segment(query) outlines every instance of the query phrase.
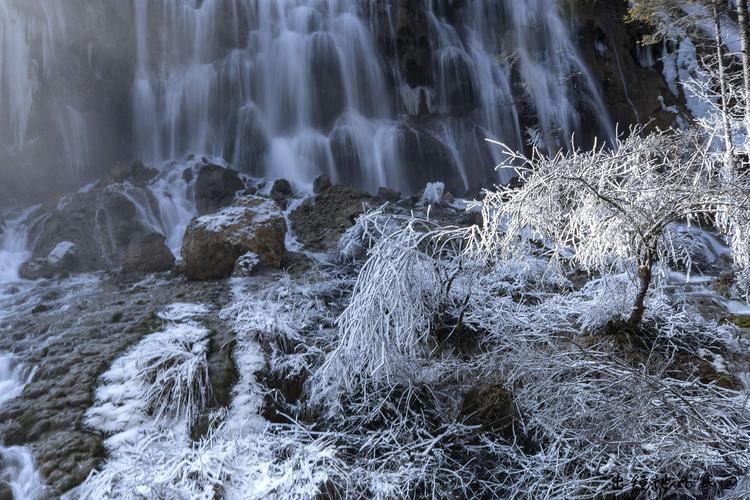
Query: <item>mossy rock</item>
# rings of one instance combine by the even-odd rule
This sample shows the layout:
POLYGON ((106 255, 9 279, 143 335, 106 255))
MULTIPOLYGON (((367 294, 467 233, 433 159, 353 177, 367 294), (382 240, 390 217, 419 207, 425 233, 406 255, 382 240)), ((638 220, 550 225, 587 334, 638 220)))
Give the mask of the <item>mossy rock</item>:
POLYGON ((725 297, 729 297, 733 286, 735 282, 735 277, 734 273, 730 272, 726 272, 721 274, 718 278, 710 283, 710 288, 711 288, 720 295, 725 297))
POLYGON ((146 317, 128 329, 129 333, 142 334, 149 334, 160 330, 165 325, 165 321, 158 317, 156 311, 151 311, 146 317))
POLYGON ((750 315, 732 315, 727 318, 727 322, 728 321, 741 328, 746 329, 750 329, 750 315))

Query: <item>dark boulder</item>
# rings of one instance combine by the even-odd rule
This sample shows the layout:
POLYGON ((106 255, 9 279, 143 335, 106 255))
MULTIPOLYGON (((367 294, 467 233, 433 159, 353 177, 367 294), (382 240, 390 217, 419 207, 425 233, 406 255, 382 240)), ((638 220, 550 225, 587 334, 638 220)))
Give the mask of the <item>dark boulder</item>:
POLYGON ((283 209, 286 208, 289 199, 293 194, 292 186, 288 180, 284 179, 279 179, 274 182, 269 196, 283 209))
POLYGON ((212 164, 208 164, 200 167, 197 178, 195 188, 195 201, 197 210, 202 215, 215 212, 229 205, 233 202, 236 193, 244 189, 245 185, 237 172, 233 170, 212 164))
POLYGON ((380 187, 377 193, 378 200, 390 202, 394 202, 399 201, 401 197, 401 193, 392 189, 384 187, 380 187))
POLYGON ((109 185, 127 182, 138 187, 144 187, 154 179, 158 174, 158 170, 147 166, 141 161, 136 161, 129 165, 118 165, 109 172, 97 183, 98 187, 105 187, 109 185))
POLYGON ((165 272, 171 270, 175 263, 175 257, 166 245, 164 236, 158 233, 152 233, 145 236, 136 238, 131 241, 126 250, 123 259, 123 266, 122 271, 128 273, 152 273, 165 272))
POLYGON ((32 260, 46 259, 62 242, 69 242, 75 246, 77 257, 76 265, 65 269, 71 272, 85 272, 119 267, 127 245, 135 238, 148 233, 139 212, 143 210, 158 213, 158 204, 151 191, 131 186, 117 185, 73 194, 46 204, 37 209, 30 217, 29 241, 32 260), (140 210, 135 204, 134 200, 141 204, 140 210))
POLYGON ((194 179, 194 173, 192 168, 188 167, 183 170, 182 174, 182 178, 186 184, 190 184, 194 179))
POLYGON ((327 175, 321 175, 314 180, 313 186, 313 190, 314 194, 319 194, 328 189, 333 185, 330 179, 327 175))
POLYGON ((14 496, 13 491, 9 483, 4 480, 0 479, 0 500, 14 500, 14 496))

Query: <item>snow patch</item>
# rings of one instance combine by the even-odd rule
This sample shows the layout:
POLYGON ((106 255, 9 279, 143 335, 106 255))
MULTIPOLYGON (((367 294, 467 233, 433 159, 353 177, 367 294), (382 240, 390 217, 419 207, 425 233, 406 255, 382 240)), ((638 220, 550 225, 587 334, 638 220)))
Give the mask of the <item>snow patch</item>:
POLYGON ((182 303, 173 303, 157 313, 157 316, 165 320, 170 321, 178 322, 202 316, 208 313, 209 309, 204 304, 182 303))
POLYGON ((54 248, 48 255, 47 260, 50 264, 54 265, 58 264, 68 255, 76 252, 76 247, 74 243, 68 241, 64 241, 57 244, 54 248))
POLYGON ((420 203, 424 205, 436 204, 441 203, 445 189, 445 184, 441 182, 435 182, 433 183, 428 183, 424 189, 424 193, 420 201, 420 203))

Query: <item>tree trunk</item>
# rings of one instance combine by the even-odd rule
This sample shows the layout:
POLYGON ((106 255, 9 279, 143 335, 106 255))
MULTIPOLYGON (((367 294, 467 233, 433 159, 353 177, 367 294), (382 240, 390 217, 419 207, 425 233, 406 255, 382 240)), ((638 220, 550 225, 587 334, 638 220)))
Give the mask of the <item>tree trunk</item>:
POLYGON ((629 325, 635 330, 640 324, 643 318, 645 311, 645 300, 651 283, 656 252, 648 250, 642 260, 638 265, 637 270, 639 281, 639 290, 630 316, 628 320, 629 325))
POLYGON ((712 14, 715 32, 716 53, 721 96, 721 105, 722 123, 725 147, 726 165, 730 173, 734 173, 734 157, 732 133, 728 113, 729 105, 727 93, 727 89, 726 74, 724 64, 724 49, 721 38, 721 26, 719 4, 719 0, 714 0, 712 3, 712 14))
POLYGON ((744 102, 745 120, 746 134, 750 139, 750 39, 748 33, 748 21, 747 0, 737 0, 738 27, 741 41, 741 49, 744 95, 744 102))

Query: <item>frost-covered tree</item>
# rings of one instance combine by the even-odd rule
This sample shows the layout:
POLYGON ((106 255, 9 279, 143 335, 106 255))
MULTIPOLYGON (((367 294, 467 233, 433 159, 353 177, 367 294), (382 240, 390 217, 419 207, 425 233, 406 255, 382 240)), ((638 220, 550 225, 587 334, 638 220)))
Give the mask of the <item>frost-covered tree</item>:
POLYGON ((643 39, 644 43, 654 43, 664 38, 671 38, 684 36, 695 29, 695 20, 685 14, 684 6, 696 4, 698 0, 632 0, 625 20, 631 22, 637 21, 647 23, 654 31, 643 39))
POLYGON ((743 77, 744 101, 745 121, 746 131, 750 136, 750 38, 748 22, 748 7, 747 0, 737 0, 736 4, 737 10, 737 17, 738 31, 740 36, 741 48, 742 73, 743 77))
POLYGON ((664 39, 676 42, 688 38, 699 45, 702 56, 698 78, 685 83, 688 93, 695 95, 707 105, 709 110, 706 116, 695 116, 710 136, 718 136, 721 140, 724 157, 722 161, 732 170, 738 162, 737 153, 741 150, 742 138, 750 137, 750 42, 747 0, 633 0, 630 5, 627 20, 644 22, 652 27, 652 33, 644 37, 643 43, 652 43, 664 39), (739 41, 739 48, 731 48, 739 41))
POLYGON ((638 128, 613 147, 595 146, 589 151, 574 150, 551 157, 536 149, 528 156, 504 148, 509 158, 503 167, 514 167, 522 180, 516 187, 503 187, 486 195, 485 208, 508 221, 497 248, 511 250, 522 235, 530 230, 554 248, 559 257, 568 257, 585 270, 604 272, 623 269, 633 271, 639 288, 628 322, 633 329, 640 324, 644 314, 646 297, 652 282, 654 267, 658 262, 670 259, 689 261, 690 257, 679 251, 681 234, 673 229, 678 222, 697 223, 713 217, 730 237, 738 267, 745 270, 748 266, 748 215, 750 186, 746 175, 737 175, 730 184, 725 182, 716 170, 701 134, 693 131, 657 131, 644 137, 638 128))

